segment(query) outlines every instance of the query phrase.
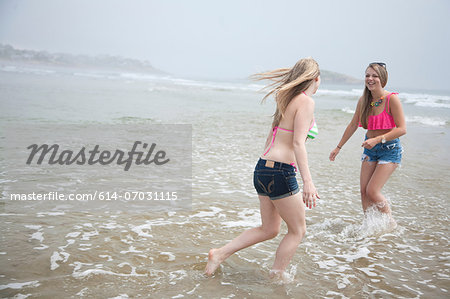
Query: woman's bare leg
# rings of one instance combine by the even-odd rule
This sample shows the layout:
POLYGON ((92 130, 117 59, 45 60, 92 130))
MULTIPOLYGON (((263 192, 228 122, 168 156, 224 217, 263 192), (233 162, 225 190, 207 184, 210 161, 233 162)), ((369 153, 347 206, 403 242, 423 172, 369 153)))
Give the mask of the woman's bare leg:
POLYGON ((272 268, 273 272, 271 273, 283 273, 294 255, 297 248, 306 232, 305 209, 300 192, 296 194, 273 202, 280 216, 287 224, 288 231, 280 243, 276 252, 275 260, 272 268))
POLYGON ((361 165, 360 182, 361 201, 363 210, 364 212, 373 204, 370 200, 367 195, 367 187, 377 166, 377 162, 373 162, 363 161, 361 165))
POLYGON ((386 199, 381 192, 383 187, 399 164, 391 163, 386 164, 377 164, 375 169, 366 188, 366 195, 371 205, 376 205, 380 212, 385 213, 391 216, 391 211, 388 203, 386 199))
POLYGON ((273 202, 266 196, 259 196, 260 202, 260 209, 262 224, 261 226, 244 231, 243 233, 221 248, 212 249, 209 251, 208 262, 205 269, 205 275, 212 275, 223 261, 234 253, 242 249, 263 241, 274 238, 279 233, 281 222, 281 218, 276 209, 273 202))

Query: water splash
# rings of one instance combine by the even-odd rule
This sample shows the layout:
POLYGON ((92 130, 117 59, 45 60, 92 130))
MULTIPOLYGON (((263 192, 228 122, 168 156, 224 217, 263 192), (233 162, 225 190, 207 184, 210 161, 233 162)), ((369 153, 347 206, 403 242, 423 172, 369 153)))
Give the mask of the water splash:
POLYGON ((288 284, 294 282, 294 280, 297 270, 297 265, 295 264, 290 266, 291 267, 285 271, 277 270, 270 270, 269 272, 269 276, 272 282, 276 284, 281 285, 288 284))
POLYGON ((383 234, 388 233, 395 229, 397 225, 395 221, 391 215, 384 213, 380 212, 376 206, 370 206, 366 211, 362 223, 359 225, 357 224, 346 226, 340 234, 340 236, 346 239, 360 240, 369 237, 378 236, 383 234))

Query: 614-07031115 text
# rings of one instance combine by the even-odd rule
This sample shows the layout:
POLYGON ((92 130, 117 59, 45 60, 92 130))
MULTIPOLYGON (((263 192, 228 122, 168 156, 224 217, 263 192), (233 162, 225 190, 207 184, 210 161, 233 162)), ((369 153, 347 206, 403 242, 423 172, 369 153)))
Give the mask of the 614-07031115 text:
POLYGON ((16 193, 10 194, 10 200, 13 201, 114 201, 118 200, 133 201, 171 201, 178 200, 178 196, 176 191, 171 192, 169 191, 127 191, 123 192, 111 191, 97 191, 90 193, 72 193, 66 194, 59 192, 52 192, 40 193, 33 192, 31 193, 16 193))
POLYGON ((57 164, 62 165, 70 165, 74 163, 78 165, 93 165, 97 163, 104 165, 112 164, 116 160, 118 165, 124 165, 124 171, 128 171, 130 169, 134 156, 136 157, 135 162, 136 165, 148 165, 152 163, 156 165, 162 165, 167 163, 171 160, 166 157, 166 152, 162 150, 157 151, 152 158, 153 153, 156 147, 156 143, 152 143, 143 159, 144 151, 138 151, 137 148, 141 143, 143 149, 147 149, 148 144, 140 141, 135 141, 131 150, 127 152, 116 150, 113 152, 107 150, 99 151, 99 145, 95 145, 94 148, 86 153, 86 148, 82 147, 76 154, 73 150, 65 149, 58 154, 59 145, 54 143, 51 147, 47 144, 43 144, 39 146, 36 144, 32 144, 26 148, 31 150, 30 154, 25 164, 31 164, 36 154, 40 152, 40 155, 36 163, 40 166, 47 154, 52 153, 48 159, 48 164, 51 165, 57 164))

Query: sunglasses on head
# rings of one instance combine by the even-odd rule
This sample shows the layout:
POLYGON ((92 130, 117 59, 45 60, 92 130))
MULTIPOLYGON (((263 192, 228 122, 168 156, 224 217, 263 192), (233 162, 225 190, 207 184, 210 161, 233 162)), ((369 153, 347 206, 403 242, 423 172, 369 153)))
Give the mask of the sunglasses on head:
POLYGON ((370 64, 377 64, 382 67, 386 68, 386 63, 380 62, 374 62, 370 64))

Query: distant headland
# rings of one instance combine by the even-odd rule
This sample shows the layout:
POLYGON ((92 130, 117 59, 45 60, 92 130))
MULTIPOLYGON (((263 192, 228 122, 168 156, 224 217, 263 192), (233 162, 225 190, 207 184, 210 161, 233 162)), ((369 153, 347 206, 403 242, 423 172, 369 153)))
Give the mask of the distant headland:
MULTIPOLYGON (((122 70, 162 75, 171 75, 154 67, 147 61, 110 55, 99 55, 95 56, 70 54, 64 53, 53 53, 45 51, 41 51, 22 49, 17 49, 10 45, 0 44, 0 63, 2 62, 32 65, 42 65, 54 67, 74 67, 113 70, 122 70)), ((324 84, 359 84, 364 81, 341 73, 324 70, 321 70, 321 79, 324 84)))

